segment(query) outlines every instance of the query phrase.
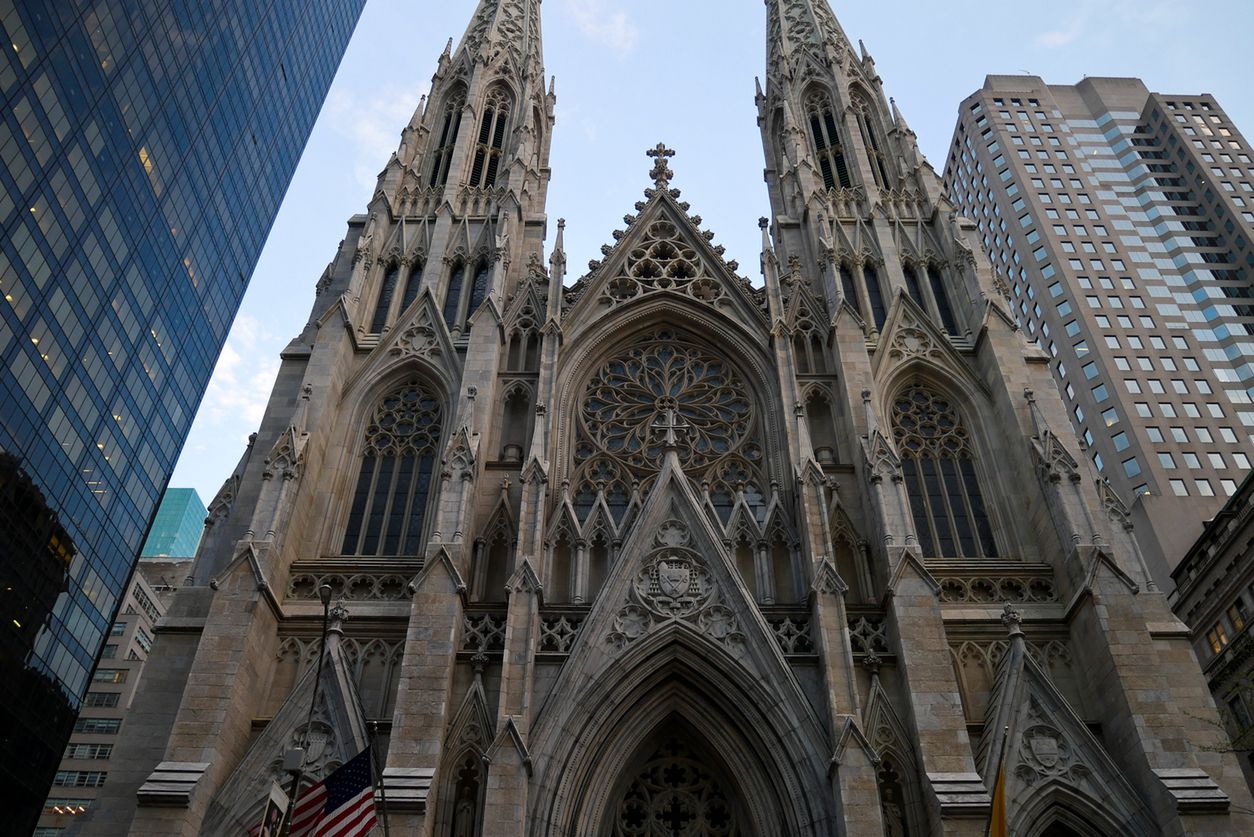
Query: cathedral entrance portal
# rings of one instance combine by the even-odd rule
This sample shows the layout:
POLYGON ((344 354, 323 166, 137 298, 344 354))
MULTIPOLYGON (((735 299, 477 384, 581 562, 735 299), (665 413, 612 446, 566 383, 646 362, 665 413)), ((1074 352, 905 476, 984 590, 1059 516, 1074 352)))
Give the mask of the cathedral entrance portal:
POLYGON ((625 785, 608 813, 611 819, 607 833, 611 837, 749 837, 750 833, 743 816, 739 814, 739 801, 735 788, 725 776, 716 759, 711 758, 705 750, 694 745, 692 732, 679 726, 671 726, 640 750, 641 757, 633 760, 623 779, 625 785))

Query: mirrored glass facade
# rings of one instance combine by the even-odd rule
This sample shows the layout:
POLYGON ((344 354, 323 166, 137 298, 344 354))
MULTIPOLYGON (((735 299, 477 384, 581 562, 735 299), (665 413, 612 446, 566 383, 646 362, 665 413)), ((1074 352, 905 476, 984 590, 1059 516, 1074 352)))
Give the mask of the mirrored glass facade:
POLYGON ((362 7, 359 0, 0 0, 0 455, 0 524, 5 530, 0 630, 0 797, 33 826, 140 547, 269 229, 362 7))

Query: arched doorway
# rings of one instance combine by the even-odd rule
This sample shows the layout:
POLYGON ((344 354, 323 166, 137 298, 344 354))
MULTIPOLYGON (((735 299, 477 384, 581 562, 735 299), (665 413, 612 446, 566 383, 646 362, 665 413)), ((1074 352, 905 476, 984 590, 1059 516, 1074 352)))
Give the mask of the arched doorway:
POLYGON ((740 805, 740 794, 721 761, 688 725, 675 721, 665 725, 639 749, 635 757, 628 762, 606 814, 608 820, 602 833, 610 837, 752 837, 753 832, 740 805))

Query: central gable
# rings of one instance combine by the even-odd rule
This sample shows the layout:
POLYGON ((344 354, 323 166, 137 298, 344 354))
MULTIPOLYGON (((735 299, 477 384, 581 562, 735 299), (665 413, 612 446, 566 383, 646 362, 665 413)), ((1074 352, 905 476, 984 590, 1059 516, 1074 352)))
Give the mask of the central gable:
POLYGON ((573 333, 607 313, 642 299, 665 294, 685 303, 707 306, 749 327, 757 327, 765 331, 768 325, 764 309, 764 297, 735 272, 739 265, 723 259, 724 247, 712 245, 713 232, 700 230, 701 218, 687 214, 688 205, 679 201, 680 190, 669 188, 670 172, 663 159, 673 153, 661 146, 649 153, 659 160, 653 171, 656 187, 645 191, 647 202, 636 203, 637 214, 626 216, 628 230, 615 232, 616 245, 603 247, 604 261, 590 263, 591 271, 567 293, 568 308, 563 319, 573 333))

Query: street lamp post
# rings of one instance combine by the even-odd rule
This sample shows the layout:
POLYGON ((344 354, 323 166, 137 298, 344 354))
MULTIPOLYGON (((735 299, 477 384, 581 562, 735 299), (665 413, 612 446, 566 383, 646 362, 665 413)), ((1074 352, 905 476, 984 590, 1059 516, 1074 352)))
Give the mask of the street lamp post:
POLYGON ((288 804, 281 831, 282 837, 289 837, 294 813, 297 803, 300 783, 303 776, 313 716, 316 709, 321 681, 321 674, 325 656, 330 606, 333 590, 329 585, 323 584, 318 589, 319 598, 323 606, 323 618, 318 658, 311 701, 303 738, 303 746, 289 749, 284 753, 284 767, 292 776, 288 804))

